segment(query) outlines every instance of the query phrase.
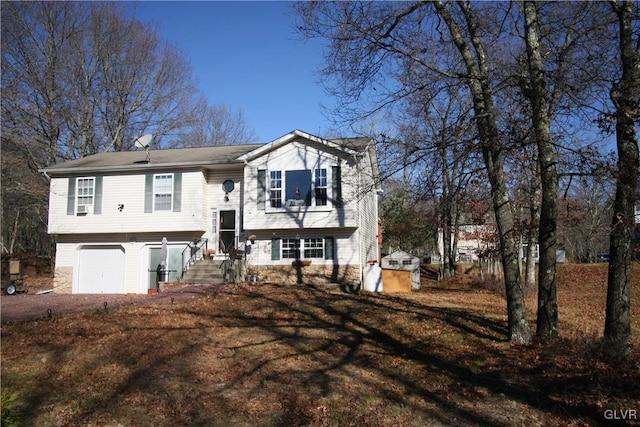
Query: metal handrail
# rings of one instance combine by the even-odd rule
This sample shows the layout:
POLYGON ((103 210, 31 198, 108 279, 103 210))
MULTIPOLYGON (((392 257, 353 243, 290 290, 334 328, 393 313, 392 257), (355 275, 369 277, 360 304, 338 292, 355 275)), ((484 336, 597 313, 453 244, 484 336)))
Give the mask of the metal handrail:
POLYGON ((199 259, 203 259, 207 251, 208 243, 208 238, 200 238, 200 239, 189 242, 185 248, 182 252, 182 260, 183 264, 181 277, 185 276, 184 275, 195 262, 195 261, 199 259), (185 262, 185 253, 189 250, 189 255, 185 262))

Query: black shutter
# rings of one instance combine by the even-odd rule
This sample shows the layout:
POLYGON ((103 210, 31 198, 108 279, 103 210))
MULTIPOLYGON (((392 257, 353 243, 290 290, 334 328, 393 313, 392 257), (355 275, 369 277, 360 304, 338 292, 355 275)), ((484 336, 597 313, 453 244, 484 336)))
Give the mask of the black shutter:
POLYGON ((94 201, 93 214, 101 214, 102 203, 102 199, 103 177, 101 176, 96 176, 94 179, 94 201))
POLYGON ((76 187, 76 178, 77 177, 73 176, 68 178, 68 186, 67 209, 67 215, 74 215, 75 211, 76 187))
POLYGON ((343 206, 342 197, 341 172, 340 166, 332 166, 332 189, 333 207, 339 208, 343 206))
POLYGON ((280 255, 281 239, 279 238, 272 238, 271 243, 271 260, 280 260, 280 255))
POLYGON ((333 237, 325 237, 324 240, 324 256, 325 260, 331 260, 335 258, 335 242, 333 237))
POLYGON ((144 211, 146 213, 151 213, 153 210, 153 174, 149 173, 145 177, 145 188, 144 211))
POLYGON ((182 172, 178 172, 173 174, 173 212, 181 212, 181 199, 182 177, 182 172))
POLYGON ((266 184, 266 170, 258 170, 257 177, 258 181, 257 186, 257 210, 265 210, 265 206, 266 184))

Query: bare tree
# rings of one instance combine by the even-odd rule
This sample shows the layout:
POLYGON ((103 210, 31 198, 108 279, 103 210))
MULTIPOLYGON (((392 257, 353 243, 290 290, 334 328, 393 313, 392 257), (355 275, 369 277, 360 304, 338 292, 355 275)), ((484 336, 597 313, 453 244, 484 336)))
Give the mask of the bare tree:
POLYGON ((235 116, 221 106, 198 109, 197 90, 191 75, 190 65, 174 46, 159 39, 155 26, 142 24, 127 13, 122 5, 114 2, 49 2, 1 2, 2 34, 1 40, 2 68, 1 80, 3 197, 3 223, 13 227, 2 227, 3 250, 37 251, 51 246, 44 226, 38 228, 38 244, 26 242, 35 234, 21 231, 38 224, 46 224, 48 187, 44 176, 38 173, 38 169, 63 161, 105 151, 119 151, 131 149, 136 138, 145 133, 153 133, 155 143, 162 148, 180 145, 188 133, 209 127, 219 131, 215 139, 235 142, 243 136, 252 138, 240 113, 235 116), (38 190, 32 197, 19 189, 38 190))
POLYGON ((410 113, 412 124, 409 140, 423 141, 419 149, 424 167, 424 177, 420 182, 423 187, 422 193, 431 191, 439 200, 439 226, 443 244, 443 252, 441 261, 443 277, 449 277, 455 274, 458 228, 467 202, 471 202, 467 186, 471 179, 477 179, 481 168, 478 164, 478 151, 473 143, 475 136, 468 97, 464 95, 465 87, 461 84, 442 88, 437 95, 432 96, 417 91, 409 98, 414 98, 415 107, 410 113), (425 103, 430 106, 425 112, 425 103))
POLYGON ((610 240, 610 257, 606 313, 604 336, 620 348, 625 348, 631 337, 630 292, 631 261, 633 253, 632 242, 639 164, 638 141, 636 123, 640 117, 640 40, 638 3, 630 0, 619 2, 610 2, 611 6, 616 15, 619 33, 619 51, 620 77, 611 89, 611 99, 615 107, 616 142, 618 153, 618 166, 615 198, 613 208, 614 212, 610 240))
POLYGON ((494 210, 498 227, 507 298, 508 320, 510 339, 524 344, 531 340, 531 332, 527 322, 524 296, 518 264, 519 254, 515 231, 515 224, 510 195, 507 186, 504 165, 504 147, 500 140, 497 125, 497 112, 494 105, 493 92, 485 48, 479 33, 478 17, 469 3, 458 2, 457 6, 462 15, 460 25, 454 18, 449 5, 439 2, 435 2, 436 9, 448 27, 453 42, 458 49, 466 68, 466 82, 472 95, 480 145, 492 190, 494 210))
POLYGON ((558 312, 556 290, 556 233, 557 225, 559 188, 555 150, 552 143, 551 126, 551 120, 548 108, 544 66, 539 38, 538 14, 536 4, 530 1, 524 1, 525 38, 529 72, 530 90, 526 92, 532 107, 532 124, 536 141, 542 188, 542 200, 540 216, 539 239, 540 246, 539 271, 538 302, 537 335, 543 337, 554 337, 559 335, 558 312))
POLYGON ((186 134, 184 138, 177 142, 174 146, 181 147, 215 146, 222 145, 233 145, 256 142, 257 137, 254 131, 249 129, 242 109, 233 110, 229 107, 223 104, 209 105, 205 99, 201 99, 195 113, 195 123, 191 131, 186 134))
POLYGON ((615 191, 614 183, 609 182, 609 177, 603 176, 582 175, 574 178, 570 186, 563 193, 559 215, 559 234, 566 245, 567 253, 573 260, 580 262, 596 262, 598 253, 608 252, 608 245, 610 228, 611 208, 615 191))
POLYGON ((12 114, 14 127, 2 130, 15 133, 14 142, 27 144, 30 152, 42 150, 46 156, 32 155, 42 167, 63 160, 109 150, 117 151, 131 148, 136 137, 146 132, 153 132, 160 141, 171 137, 177 129, 194 123, 192 113, 196 91, 190 75, 190 66, 173 46, 159 41, 156 29, 128 17, 117 3, 37 2, 4 2, 2 6, 3 113, 12 114))
POLYGON ((492 73, 482 35, 481 18, 468 2, 454 3, 372 3, 351 2, 347 3, 309 3, 298 7, 306 26, 307 35, 326 37, 331 39, 325 76, 333 82, 333 86, 342 97, 341 111, 355 120, 378 113, 421 87, 427 87, 435 81, 460 81, 465 85, 471 97, 478 139, 477 145, 482 155, 492 190, 494 211, 499 230, 507 298, 509 334, 512 341, 529 342, 532 335, 526 319, 524 295, 518 267, 518 255, 512 207, 504 168, 505 152, 497 125, 498 114, 494 102, 492 73), (369 104, 361 108, 363 99, 369 104))

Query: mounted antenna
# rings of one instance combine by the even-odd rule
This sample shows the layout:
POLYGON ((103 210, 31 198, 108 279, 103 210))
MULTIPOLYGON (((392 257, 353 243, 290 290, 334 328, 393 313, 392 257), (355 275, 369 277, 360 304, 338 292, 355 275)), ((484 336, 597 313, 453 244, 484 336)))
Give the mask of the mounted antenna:
POLYGON ((151 143, 153 135, 151 134, 147 134, 140 137, 135 140, 135 146, 139 148, 144 148, 146 151, 146 162, 149 163, 151 162, 150 157, 149 151, 149 147, 151 143))

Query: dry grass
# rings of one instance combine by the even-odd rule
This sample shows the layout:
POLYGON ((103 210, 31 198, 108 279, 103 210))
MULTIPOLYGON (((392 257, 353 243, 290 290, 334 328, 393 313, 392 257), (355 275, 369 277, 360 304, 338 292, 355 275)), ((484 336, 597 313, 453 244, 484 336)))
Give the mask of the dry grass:
MULTIPOLYGON (((624 361, 610 359, 599 337, 603 329, 607 266, 561 266, 559 292, 562 339, 520 347, 507 342, 505 303, 499 294, 460 282, 426 283, 422 291, 399 295, 356 295, 306 286, 226 286, 221 292, 189 301, 142 306, 125 306, 107 311, 20 322, 7 322, 2 324, 2 387, 18 394, 16 409, 23 425, 38 426, 285 426, 307 426, 540 425, 596 425, 606 423, 605 410, 640 410, 639 365, 640 290, 637 273, 632 292, 634 342, 631 356, 624 361)), ((535 296, 530 297, 529 306, 534 323, 535 296)))

